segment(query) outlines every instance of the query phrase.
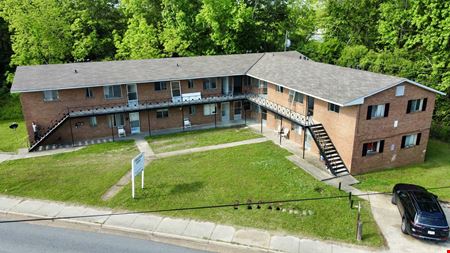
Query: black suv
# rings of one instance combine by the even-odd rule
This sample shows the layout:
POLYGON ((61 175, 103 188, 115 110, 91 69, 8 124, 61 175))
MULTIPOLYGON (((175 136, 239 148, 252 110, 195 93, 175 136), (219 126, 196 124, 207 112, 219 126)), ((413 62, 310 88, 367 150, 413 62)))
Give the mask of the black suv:
POLYGON ((396 184, 393 189, 392 203, 398 207, 402 220, 401 229, 403 233, 411 235, 415 237, 439 241, 447 241, 449 234, 449 227, 444 213, 438 201, 436 196, 429 192, 424 188, 420 186, 409 184, 396 184))

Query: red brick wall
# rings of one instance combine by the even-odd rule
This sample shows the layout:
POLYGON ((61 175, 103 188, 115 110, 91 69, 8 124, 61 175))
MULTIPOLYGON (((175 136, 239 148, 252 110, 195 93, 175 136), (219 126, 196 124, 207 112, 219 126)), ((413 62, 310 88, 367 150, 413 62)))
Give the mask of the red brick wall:
POLYGON ((395 87, 389 89, 366 99, 360 110, 358 117, 358 125, 356 131, 356 138, 354 148, 354 155, 352 163, 353 173, 361 173, 389 167, 394 167, 423 162, 425 157, 435 100, 435 94, 431 92, 413 85, 405 83, 405 96, 395 97, 395 87), (367 108, 371 105, 383 104, 390 103, 389 113, 388 117, 367 120, 367 108), (362 157, 362 148, 364 143, 381 140, 385 140, 384 150, 383 153, 362 157), (403 135, 419 133, 422 133, 420 145, 406 149, 401 149, 401 141, 403 135), (408 100, 427 98, 427 102, 426 111, 406 114, 408 100), (394 120, 398 120, 398 127, 394 127, 394 120), (390 150, 393 143, 395 145, 394 149, 390 150))

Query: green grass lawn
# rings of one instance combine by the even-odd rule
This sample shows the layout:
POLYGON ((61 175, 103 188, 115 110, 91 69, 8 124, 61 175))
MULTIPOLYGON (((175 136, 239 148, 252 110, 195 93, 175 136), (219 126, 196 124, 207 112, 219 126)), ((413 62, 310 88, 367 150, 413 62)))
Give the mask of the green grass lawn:
MULTIPOLYGON (((238 200, 242 203, 250 199, 254 201, 267 201, 330 196, 346 194, 316 180, 285 158, 289 153, 270 142, 260 143, 167 158, 153 161, 146 169, 145 176, 145 188, 142 190, 138 181, 135 201, 131 199, 131 188, 130 184, 107 204, 114 208, 134 210, 157 210, 174 208, 202 206, 232 203, 238 200)), ((355 227, 357 211, 349 208, 348 198, 291 203, 282 205, 286 209, 295 208, 301 214, 269 210, 265 205, 261 209, 247 210, 244 206, 235 211, 232 207, 211 209, 163 212, 163 215, 191 218, 241 226, 286 232, 293 234, 353 243, 357 244, 355 237, 355 227), (302 215, 303 211, 308 212, 312 211, 313 215, 302 215)), ((381 246, 384 242, 370 212, 370 208, 367 202, 363 202, 362 216, 364 223, 364 241, 359 244, 374 246, 381 246)))
MULTIPOLYGON (((390 192, 395 184, 400 183, 411 183, 420 185, 428 188, 432 188, 450 186, 450 144, 436 140, 430 139, 428 146, 425 163, 386 170, 378 172, 369 173, 357 176, 357 179, 362 183, 356 185, 359 189, 383 192, 390 192)), ((444 200, 450 201, 450 188, 446 188, 442 189, 434 189, 430 190, 444 200)))
POLYGON ((62 201, 67 201, 85 204, 98 204, 101 200, 103 193, 118 181, 130 168, 130 161, 138 152, 134 145, 134 142, 115 142, 88 146, 78 151, 28 159, 14 160, 0 163, 0 194, 12 195, 43 199, 62 201))
POLYGON ((234 142, 261 137, 262 136, 246 128, 225 128, 223 129, 213 129, 203 130, 184 132, 166 135, 148 137, 147 139, 151 147, 155 153, 160 153, 203 146, 234 142))
POLYGON ((0 120, 0 152, 16 152, 19 148, 23 148, 27 147, 27 133, 25 125, 23 119, 19 119, 15 120, 0 120), (8 127, 14 122, 18 122, 19 126, 15 131, 8 127))

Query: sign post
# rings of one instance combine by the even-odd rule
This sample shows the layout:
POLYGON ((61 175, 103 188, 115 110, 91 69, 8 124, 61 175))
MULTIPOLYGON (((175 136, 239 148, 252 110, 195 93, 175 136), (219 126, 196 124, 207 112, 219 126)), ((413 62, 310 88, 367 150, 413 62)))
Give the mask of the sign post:
POLYGON ((131 171, 132 183, 132 197, 134 200, 135 196, 135 177, 141 173, 141 187, 143 190, 144 186, 144 163, 145 159, 144 157, 144 153, 141 153, 132 159, 132 167, 131 171))

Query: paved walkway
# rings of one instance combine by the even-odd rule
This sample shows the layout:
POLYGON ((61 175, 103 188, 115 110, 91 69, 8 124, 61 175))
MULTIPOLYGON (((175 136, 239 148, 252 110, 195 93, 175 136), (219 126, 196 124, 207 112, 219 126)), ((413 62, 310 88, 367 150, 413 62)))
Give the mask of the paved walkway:
POLYGON ((263 142, 268 141, 268 139, 264 137, 260 138, 252 139, 241 141, 228 143, 213 145, 194 148, 174 151, 156 154, 155 157, 158 158, 163 158, 173 156, 188 154, 197 152, 201 152, 205 151, 214 150, 233 147, 244 145, 259 143, 263 142))
POLYGON ((346 244, 302 238, 290 235, 271 233, 266 231, 246 228, 242 228, 188 219, 171 218, 148 214, 133 214, 119 215, 111 209, 104 209, 72 205, 64 203, 0 196, 0 213, 11 215, 16 215, 40 218, 51 218, 66 217, 65 221, 106 229, 149 235, 155 237, 163 237, 186 241, 194 241, 198 243, 209 244, 228 245, 232 247, 242 247, 263 252, 272 252, 307 253, 311 252, 328 253, 360 253, 374 251, 373 249, 346 244), (93 215, 104 215, 102 216, 91 216, 93 215))
MULTIPOLYGON (((145 158, 144 166, 147 166, 151 161, 155 159, 155 155, 153 151, 148 143, 142 135, 137 135, 139 136, 132 137, 135 141, 135 143, 138 149, 141 153, 144 153, 144 160, 145 158)), ((122 190, 123 186, 124 187, 130 182, 131 178, 131 170, 129 170, 118 182, 105 192, 101 199, 105 201, 110 199, 113 197, 122 190)))
POLYGON ((62 148, 37 152, 26 152, 28 153, 21 152, 18 154, 11 154, 1 153, 0 156, 0 163, 9 160, 14 160, 27 158, 31 158, 45 156, 51 155, 76 151, 81 149, 84 147, 70 147, 66 148, 62 148))

